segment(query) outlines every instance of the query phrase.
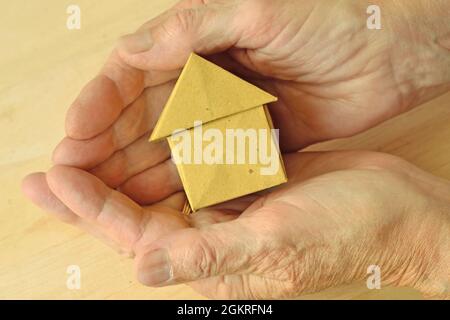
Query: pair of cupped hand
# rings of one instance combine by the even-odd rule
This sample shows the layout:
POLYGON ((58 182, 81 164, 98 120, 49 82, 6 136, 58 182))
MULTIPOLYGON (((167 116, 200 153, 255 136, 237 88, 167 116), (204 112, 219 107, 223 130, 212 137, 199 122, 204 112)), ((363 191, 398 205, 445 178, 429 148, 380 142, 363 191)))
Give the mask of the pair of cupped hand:
POLYGON ((356 16, 355 3, 318 1, 186 1, 148 22, 135 33, 121 39, 99 74, 86 85, 67 113, 66 136, 53 152, 54 166, 48 172, 31 174, 23 181, 23 191, 33 202, 61 220, 86 230, 121 252, 134 258, 138 280, 147 286, 158 286, 187 283, 204 295, 216 298, 273 298, 292 297, 337 285, 365 279, 369 265, 380 266, 383 284, 412 286, 429 295, 448 294, 448 247, 450 183, 426 173, 403 160, 390 155, 366 151, 297 152, 303 148, 316 142, 353 135, 371 127, 424 101, 437 93, 421 96, 404 90, 390 59, 394 53, 394 44, 388 31, 379 34, 379 40, 365 29, 365 8, 360 19, 356 16), (166 141, 149 143, 148 138, 183 66, 192 50, 280 98, 270 108, 276 127, 280 128, 280 141, 289 182, 270 191, 245 197, 202 210, 188 217, 180 213, 186 198, 166 141), (331 17, 342 17, 338 22, 331 17))

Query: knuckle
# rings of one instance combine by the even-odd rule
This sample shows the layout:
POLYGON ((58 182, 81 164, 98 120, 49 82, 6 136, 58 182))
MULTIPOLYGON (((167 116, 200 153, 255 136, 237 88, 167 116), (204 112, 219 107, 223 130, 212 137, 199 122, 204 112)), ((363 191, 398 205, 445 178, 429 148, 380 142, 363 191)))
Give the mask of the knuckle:
POLYGON ((197 10, 193 8, 181 10, 174 12, 164 25, 165 32, 170 35, 180 33, 186 33, 192 30, 193 26, 194 27, 197 16, 197 10))
POLYGON ((146 67, 150 66, 149 56, 148 55, 144 53, 145 54, 137 54, 133 56, 125 55, 121 58, 123 59, 125 63, 127 63, 131 65, 137 65, 142 66, 148 68, 146 67))

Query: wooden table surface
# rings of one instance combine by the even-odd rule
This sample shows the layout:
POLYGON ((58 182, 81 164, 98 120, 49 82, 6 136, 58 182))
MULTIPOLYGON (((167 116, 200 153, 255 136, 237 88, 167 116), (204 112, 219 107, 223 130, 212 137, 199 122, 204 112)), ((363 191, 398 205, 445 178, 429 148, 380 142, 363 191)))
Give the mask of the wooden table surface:
MULTIPOLYGON (((146 288, 135 282, 131 261, 120 257, 103 244, 80 231, 50 218, 24 198, 20 191, 21 178, 29 172, 46 170, 50 165, 50 153, 64 133, 64 120, 66 109, 84 84, 96 74, 119 35, 131 32, 144 22, 172 5, 175 0, 97 0, 55 1, 49 0, 33 1, 18 0, 1 2, 0 21, 0 196, 0 298, 50 299, 54 298, 69 299, 134 299, 196 299, 202 297, 185 285, 159 289, 146 288), (81 29, 71 31, 66 28, 67 6, 74 3, 81 7, 81 29), (69 265, 78 265, 81 269, 81 290, 69 290, 66 285, 67 275, 66 270, 69 265)), ((402 157, 433 174, 450 179, 450 93, 410 112, 356 137, 325 143, 313 149, 364 149, 388 152, 402 157)), ((306 297, 311 298, 408 298, 421 299, 420 294, 408 288, 384 288, 380 290, 368 290, 363 283, 332 289, 306 297)))

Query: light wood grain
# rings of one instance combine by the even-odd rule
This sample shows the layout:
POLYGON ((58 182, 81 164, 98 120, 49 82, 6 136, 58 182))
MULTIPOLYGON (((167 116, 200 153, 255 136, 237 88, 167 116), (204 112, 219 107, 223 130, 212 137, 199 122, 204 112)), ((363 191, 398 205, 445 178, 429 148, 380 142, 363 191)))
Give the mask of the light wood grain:
MULTIPOLYGON (((50 157, 52 150, 64 133, 64 116, 68 106, 84 83, 95 75, 119 36, 132 31, 145 21, 161 12, 175 2, 171 0, 133 0, 121 1, 101 0, 53 1, 49 0, 35 1, 20 0, 1 3, 0 58, 0 271, 0 298, 87 299, 91 298, 110 299, 118 298, 129 299, 168 299, 179 298, 198 299, 203 298, 185 285, 159 289, 145 288, 134 280, 131 261, 120 257, 98 241, 76 229, 61 223, 49 217, 26 200, 20 191, 20 179, 29 172, 46 170, 50 165, 50 157), (75 31, 66 29, 66 7, 73 3, 80 5, 82 12, 82 29, 75 31), (80 290, 68 290, 66 286, 66 267, 73 264, 81 266, 82 286, 80 290)), ((366 149, 383 151, 398 155, 434 174, 450 179, 450 94, 355 137, 326 143, 312 148, 316 150, 333 149, 366 149)), ((363 284, 355 284, 312 295, 307 298, 421 298, 418 293, 409 289, 396 288, 368 291, 363 284)))

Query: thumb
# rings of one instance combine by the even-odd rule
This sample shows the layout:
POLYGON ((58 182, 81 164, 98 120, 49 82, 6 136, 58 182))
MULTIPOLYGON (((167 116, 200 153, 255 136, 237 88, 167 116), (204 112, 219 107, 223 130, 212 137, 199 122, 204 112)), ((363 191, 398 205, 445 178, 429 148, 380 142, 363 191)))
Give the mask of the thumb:
MULTIPOLYGON (((182 2, 172 10, 156 18, 145 26, 135 33, 124 37, 119 41, 118 50, 120 56, 126 63, 139 69, 150 70, 169 70, 181 68, 186 61, 190 53, 194 51, 201 54, 210 54, 223 51, 235 45, 241 36, 245 19, 237 19, 239 5, 235 2, 210 1, 211 3, 192 6, 193 0, 182 2)), ((197 1, 204 4, 204 1, 197 1)))
POLYGON ((249 229, 242 223, 240 218, 229 222, 216 224, 203 229, 196 229, 192 228, 180 230, 167 237, 159 239, 143 254, 139 254, 136 258, 136 270, 139 281, 148 286, 162 286, 193 281, 205 278, 229 274, 236 274, 246 272, 251 272, 250 267, 255 264, 254 260, 260 251, 261 244, 249 229))

